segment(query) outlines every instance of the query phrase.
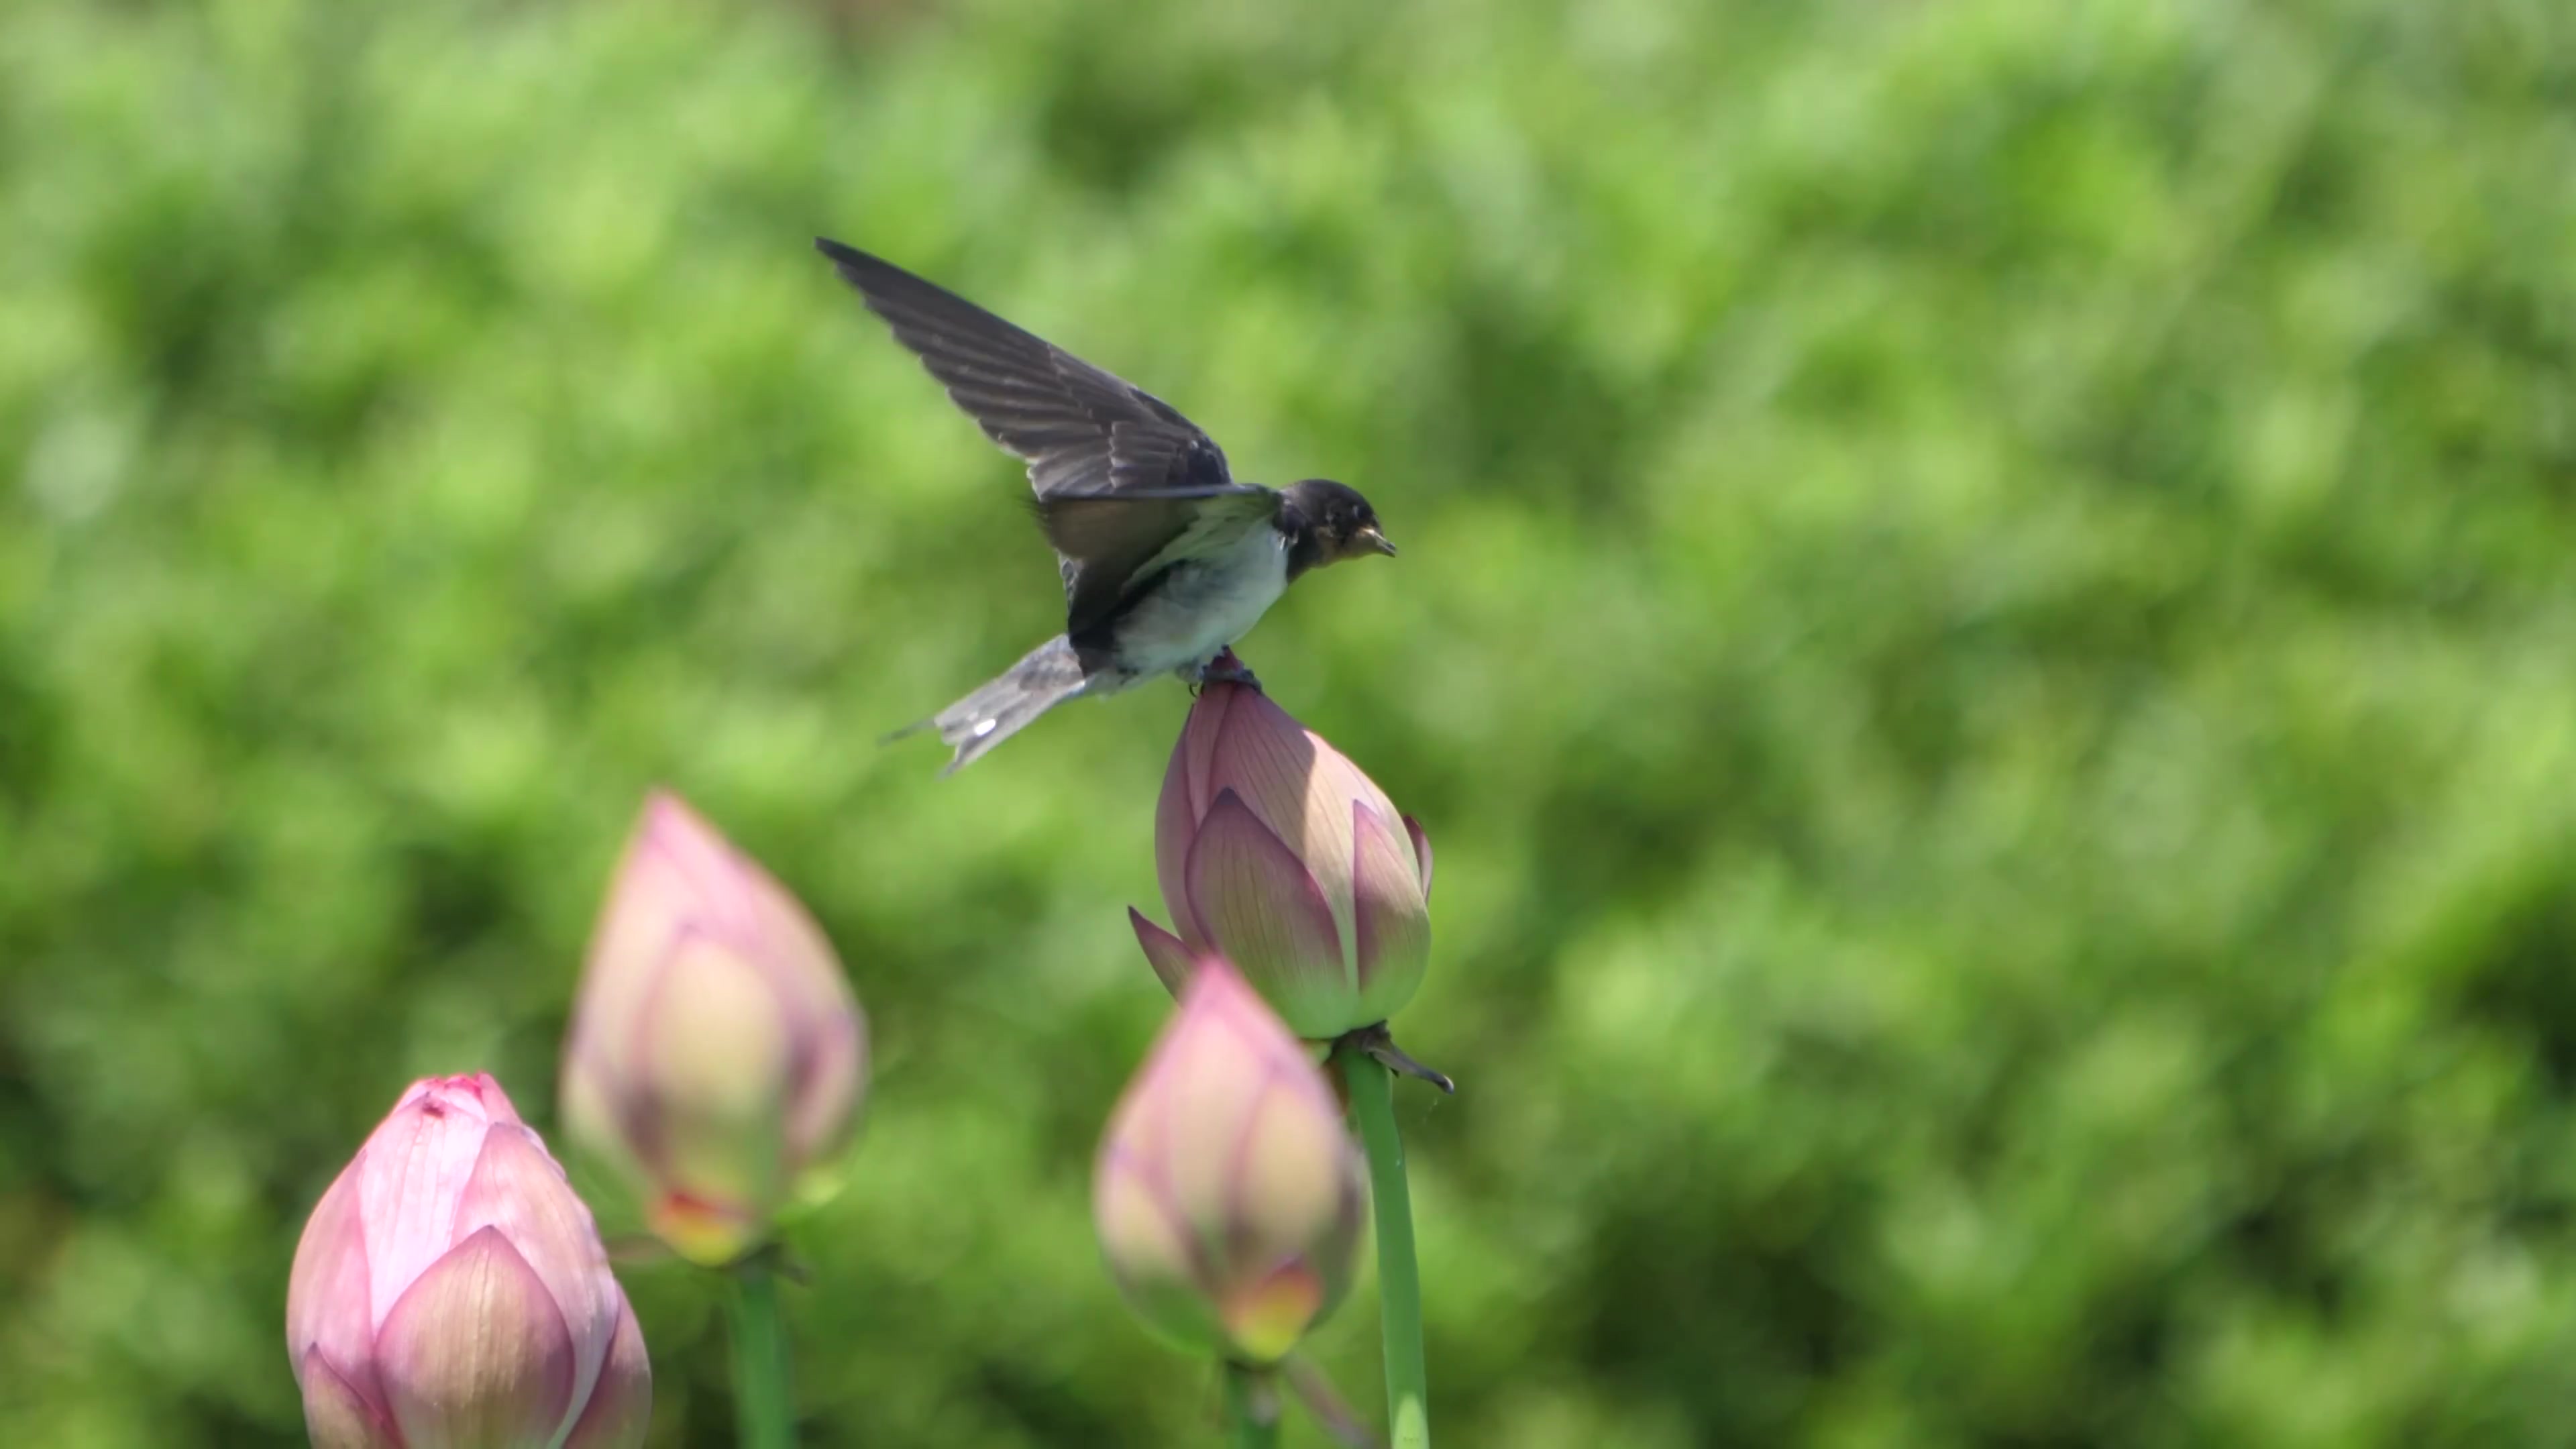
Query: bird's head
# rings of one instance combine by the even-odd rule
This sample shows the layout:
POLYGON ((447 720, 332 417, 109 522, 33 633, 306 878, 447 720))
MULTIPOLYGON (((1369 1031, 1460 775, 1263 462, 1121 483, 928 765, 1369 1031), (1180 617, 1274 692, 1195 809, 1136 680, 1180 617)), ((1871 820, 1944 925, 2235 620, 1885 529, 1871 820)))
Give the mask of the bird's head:
POLYGON ((1393 556, 1398 551, 1380 529, 1374 509, 1362 495, 1350 487, 1328 479, 1306 479, 1285 490, 1289 504, 1311 528, 1318 543, 1319 566, 1370 553, 1393 556))

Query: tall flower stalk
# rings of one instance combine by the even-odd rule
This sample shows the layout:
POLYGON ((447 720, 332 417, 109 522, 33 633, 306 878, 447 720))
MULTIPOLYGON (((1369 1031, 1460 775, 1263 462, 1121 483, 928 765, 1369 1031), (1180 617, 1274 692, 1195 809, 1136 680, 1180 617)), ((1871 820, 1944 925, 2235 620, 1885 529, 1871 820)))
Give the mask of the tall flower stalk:
POLYGON ((1229 1440, 1232 1449, 1274 1449, 1279 1441, 1279 1402, 1274 1375, 1268 1371, 1243 1364, 1230 1363, 1225 1366, 1225 1387, 1229 1440))
POLYGON ((1367 1052, 1342 1049, 1335 1056, 1365 1150, 1371 1182, 1377 1249, 1382 1348, 1389 1407, 1391 1449, 1429 1449, 1426 1357, 1423 1343, 1422 1301, 1404 1154, 1392 1107, 1392 1071, 1367 1052))
POLYGON ((1427 833, 1346 756, 1253 687, 1224 683, 1208 686, 1195 702, 1166 774, 1157 811, 1157 872, 1174 929, 1166 930, 1131 909, 1131 922, 1153 970, 1178 994, 1210 958, 1232 961, 1300 1036, 1328 1042, 1366 1151, 1376 1225, 1390 1431, 1395 1449, 1428 1449, 1428 1406, 1420 1287, 1403 1150, 1392 1111, 1392 1076, 1414 1075, 1451 1090, 1448 1079, 1414 1062, 1395 1046, 1385 1022, 1415 994, 1427 966, 1432 853, 1427 833))
POLYGON ((784 1323, 778 1300, 776 1270, 768 1255, 756 1255, 733 1268, 727 1309, 731 1334, 738 1449, 786 1449, 795 1442, 792 1389, 784 1323))

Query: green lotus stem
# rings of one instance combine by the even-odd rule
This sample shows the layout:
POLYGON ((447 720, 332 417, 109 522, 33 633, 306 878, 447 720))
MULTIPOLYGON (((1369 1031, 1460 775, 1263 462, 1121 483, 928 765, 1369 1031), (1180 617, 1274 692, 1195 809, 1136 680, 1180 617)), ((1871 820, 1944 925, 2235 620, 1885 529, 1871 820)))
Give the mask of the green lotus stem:
POLYGON ((1275 1449, 1279 1440, 1279 1400, 1265 1371, 1230 1362, 1224 1368, 1225 1394, 1230 1449, 1275 1449))
POLYGON ((1403 1150, 1393 1113, 1391 1071, 1374 1057, 1360 1052, 1336 1053, 1366 1153, 1372 1183, 1385 1374, 1389 1403, 1389 1432, 1392 1449, 1428 1449, 1427 1390, 1420 1286, 1403 1150))
POLYGON ((733 1267, 729 1303, 732 1341, 734 1392, 740 1449, 792 1449, 795 1439, 787 1343, 778 1298, 775 1266, 768 1254, 759 1254, 733 1267))

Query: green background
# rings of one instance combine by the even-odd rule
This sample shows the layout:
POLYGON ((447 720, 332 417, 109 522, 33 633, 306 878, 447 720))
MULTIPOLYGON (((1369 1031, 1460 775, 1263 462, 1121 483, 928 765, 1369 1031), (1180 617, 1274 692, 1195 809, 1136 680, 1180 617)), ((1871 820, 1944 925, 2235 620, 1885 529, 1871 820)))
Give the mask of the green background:
MULTIPOLYGON (((1087 1176, 1101 1122, 1165 1008, 1121 913, 1155 898, 1151 805, 1186 696, 1171 684, 1063 711, 953 781, 932 744, 873 741, 979 683, 1061 622, 1020 482, 808 249, 829 232, 921 270, 1176 402, 1261 481, 1333 475, 1367 491, 1405 553, 1302 582, 1244 646, 1275 696, 1363 763, 1436 840, 1435 966, 1399 1034, 1464 1085, 1453 1101, 1408 1088, 1439 1440, 1452 1446, 2547 1444, 2576 1429, 2576 17, 2551 1, 1416 4, 16 4, 0 34, 0 1442, 87 1449, 302 1442, 281 1331, 284 1275, 304 1213, 411 1076, 488 1067, 546 1129, 567 998, 607 869, 647 786, 677 787, 813 905, 872 1014, 877 1072, 846 1192, 796 1236, 815 1281, 790 1299, 811 1445, 1212 1443, 1216 1385, 1131 1324, 1093 1257, 1087 1176)), ((657 1446, 728 1442, 722 1335, 707 1284, 674 1265, 626 1269, 657 1367, 657 1446)), ((1375 1418, 1373 1297, 1361 1292, 1316 1347, 1375 1418)))

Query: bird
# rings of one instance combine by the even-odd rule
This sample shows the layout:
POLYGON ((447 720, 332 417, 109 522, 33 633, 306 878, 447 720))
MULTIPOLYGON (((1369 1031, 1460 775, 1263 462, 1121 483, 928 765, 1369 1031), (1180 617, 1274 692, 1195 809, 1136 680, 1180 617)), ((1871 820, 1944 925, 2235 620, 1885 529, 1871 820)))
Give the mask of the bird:
POLYGON ((888 740, 933 727, 954 753, 940 774, 954 774, 1068 699, 1116 694, 1160 674, 1173 673, 1195 689, 1212 682, 1259 683, 1230 651, 1289 586, 1308 572, 1357 557, 1396 554, 1371 505, 1357 490, 1331 479, 1309 478, 1280 489, 1235 479, 1217 442, 1166 402, 888 261, 820 236, 816 248, 995 444, 1025 462, 1033 491, 1032 512, 1056 554, 1066 603, 1066 627, 991 681, 888 740))

